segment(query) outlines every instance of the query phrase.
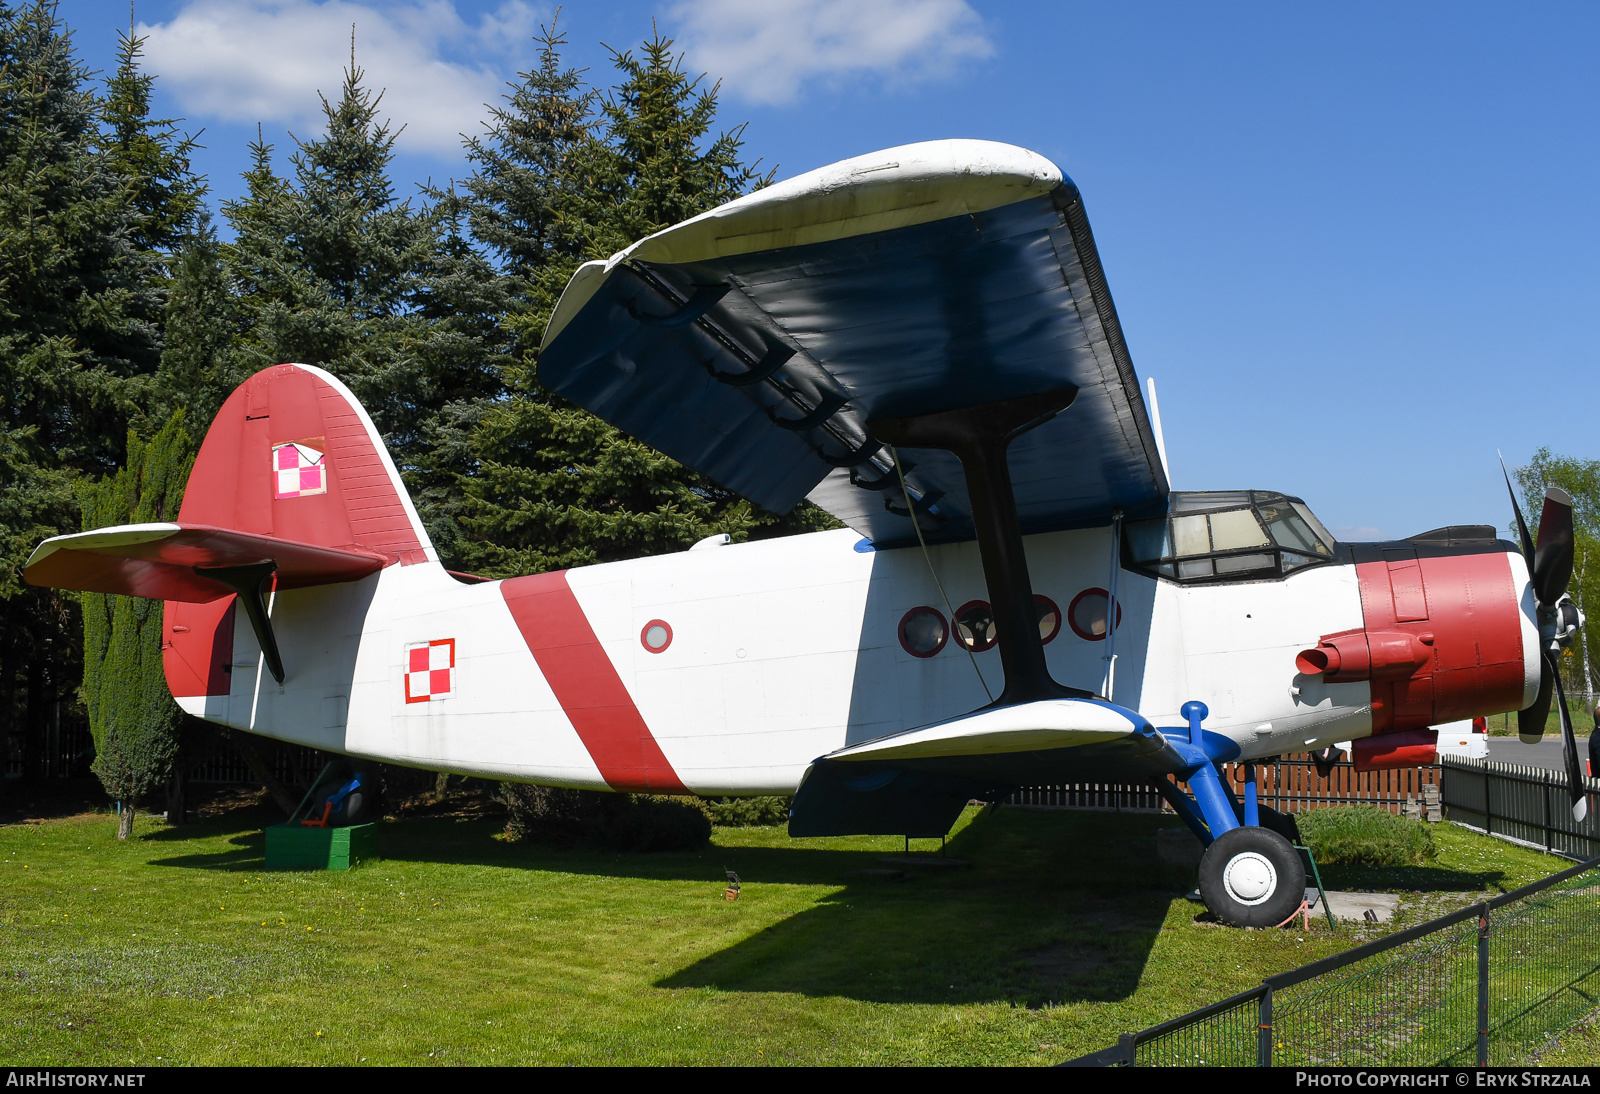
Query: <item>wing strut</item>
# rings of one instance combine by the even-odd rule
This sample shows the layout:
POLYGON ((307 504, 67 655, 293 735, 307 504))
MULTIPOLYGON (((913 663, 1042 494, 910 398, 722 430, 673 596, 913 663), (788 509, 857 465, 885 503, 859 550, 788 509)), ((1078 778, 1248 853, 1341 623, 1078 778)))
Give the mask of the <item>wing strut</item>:
POLYGON ((265 600, 265 593, 278 566, 272 560, 248 565, 224 567, 194 567, 196 573, 219 582, 234 590, 253 628, 268 669, 280 685, 286 676, 265 600))
POLYGON ((1068 697, 1090 698, 1089 692, 1059 684, 1050 676, 1043 651, 1007 455, 1008 446, 1016 437, 1049 420, 1072 404, 1079 389, 1071 388, 911 417, 875 419, 867 423, 872 435, 897 447, 944 449, 956 455, 962 464, 987 587, 994 612, 998 643, 1006 686, 994 706, 1068 697))

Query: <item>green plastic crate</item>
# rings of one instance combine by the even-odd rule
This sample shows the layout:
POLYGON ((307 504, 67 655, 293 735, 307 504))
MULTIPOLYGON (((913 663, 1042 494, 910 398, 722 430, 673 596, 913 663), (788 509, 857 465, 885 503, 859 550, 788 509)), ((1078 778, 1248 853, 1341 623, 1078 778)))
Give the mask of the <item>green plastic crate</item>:
POLYGON ((346 827, 319 828, 296 825, 276 825, 265 828, 267 869, 304 870, 347 870, 365 860, 376 858, 376 824, 370 823, 346 827))

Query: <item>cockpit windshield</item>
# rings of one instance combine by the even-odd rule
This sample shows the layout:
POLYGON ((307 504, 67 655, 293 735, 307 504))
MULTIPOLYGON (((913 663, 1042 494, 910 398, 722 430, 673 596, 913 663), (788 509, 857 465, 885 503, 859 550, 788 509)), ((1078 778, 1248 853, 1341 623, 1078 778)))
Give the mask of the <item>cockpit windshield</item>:
POLYGON ((1128 568, 1183 582, 1254 580, 1280 578, 1296 570, 1333 559, 1335 540, 1300 499, 1265 491, 1172 492, 1167 517, 1129 523, 1124 530, 1124 563, 1128 568))

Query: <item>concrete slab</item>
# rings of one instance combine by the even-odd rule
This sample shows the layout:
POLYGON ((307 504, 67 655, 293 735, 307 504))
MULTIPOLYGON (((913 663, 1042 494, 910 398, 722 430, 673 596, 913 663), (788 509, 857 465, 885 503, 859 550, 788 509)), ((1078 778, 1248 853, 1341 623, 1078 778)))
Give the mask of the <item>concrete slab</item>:
MULTIPOLYGON (((1385 923, 1392 919, 1399 906, 1400 898, 1394 894, 1327 891, 1328 904, 1335 918, 1365 922, 1368 909, 1373 912, 1378 923, 1385 923)), ((1311 886, 1306 892, 1306 899, 1310 904, 1312 914, 1320 914, 1322 910, 1317 890, 1311 886)))

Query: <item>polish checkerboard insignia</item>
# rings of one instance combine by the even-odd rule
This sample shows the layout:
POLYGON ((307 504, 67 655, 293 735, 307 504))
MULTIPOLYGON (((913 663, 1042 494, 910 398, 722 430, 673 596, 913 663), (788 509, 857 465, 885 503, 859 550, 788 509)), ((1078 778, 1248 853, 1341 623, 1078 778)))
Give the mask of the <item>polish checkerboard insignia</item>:
POLYGON ((274 478, 274 498, 280 500, 327 493, 327 481, 325 453, 296 441, 273 446, 272 455, 274 478))
POLYGON ((450 638, 409 645, 406 650, 405 701, 410 704, 444 699, 454 695, 455 639, 450 638))

